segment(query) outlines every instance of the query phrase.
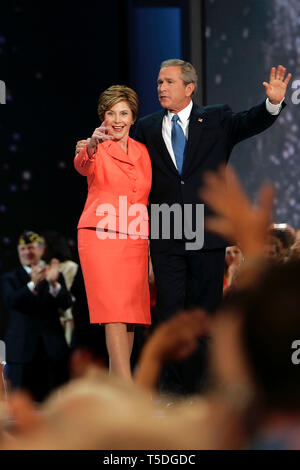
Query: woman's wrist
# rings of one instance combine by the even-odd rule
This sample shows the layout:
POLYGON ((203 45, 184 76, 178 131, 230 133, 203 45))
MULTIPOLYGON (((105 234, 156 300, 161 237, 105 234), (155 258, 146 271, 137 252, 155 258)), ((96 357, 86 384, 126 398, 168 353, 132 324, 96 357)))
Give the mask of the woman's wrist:
POLYGON ((93 158, 94 155, 97 149, 97 144, 96 146, 92 145, 87 145, 87 150, 88 156, 90 159, 93 158))

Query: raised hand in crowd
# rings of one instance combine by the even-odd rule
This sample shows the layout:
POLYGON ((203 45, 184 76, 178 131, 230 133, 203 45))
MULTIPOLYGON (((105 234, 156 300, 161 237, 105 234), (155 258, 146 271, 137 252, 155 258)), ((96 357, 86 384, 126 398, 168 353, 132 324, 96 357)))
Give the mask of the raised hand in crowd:
POLYGON ((257 205, 252 205, 245 192, 233 168, 229 166, 222 166, 216 173, 208 172, 204 177, 204 185, 200 192, 201 198, 219 215, 210 217, 207 221, 207 227, 211 230, 228 239, 233 240, 240 246, 244 256, 261 256, 268 234, 268 228, 270 224, 274 195, 274 190, 271 184, 264 184, 261 188, 259 194, 259 200, 257 205))
POLYGON ((31 276, 31 281, 33 281, 35 288, 44 280, 46 279, 47 271, 47 266, 36 265, 32 267, 31 276))
POLYGON ((50 262, 51 263, 47 266, 46 277, 47 281, 54 287, 55 287, 58 280, 59 274, 60 263, 58 259, 53 258, 50 262))
POLYGON ((268 234, 268 230, 271 220, 271 213, 273 205, 274 193, 273 185, 267 183, 262 186, 259 192, 259 199, 257 205, 253 205, 248 198, 237 176, 232 167, 228 167, 222 166, 216 173, 208 172, 204 178, 204 185, 200 192, 200 196, 204 202, 211 206, 217 215, 209 218, 206 223, 207 228, 230 240, 234 240, 240 247, 244 255, 247 262, 243 266, 240 273, 239 282, 240 287, 246 287, 247 284, 251 284, 256 276, 257 272, 264 264, 263 260, 264 256, 264 249, 268 234), (247 277, 245 274, 245 267, 247 270, 247 277))
POLYGON ((209 331, 210 319, 203 310, 196 309, 191 311, 184 311, 176 315, 156 329, 145 345, 141 355, 135 381, 139 385, 151 389, 155 388, 162 368, 166 361, 180 361, 190 356, 196 349, 198 345, 198 340, 203 336, 207 336, 209 331))

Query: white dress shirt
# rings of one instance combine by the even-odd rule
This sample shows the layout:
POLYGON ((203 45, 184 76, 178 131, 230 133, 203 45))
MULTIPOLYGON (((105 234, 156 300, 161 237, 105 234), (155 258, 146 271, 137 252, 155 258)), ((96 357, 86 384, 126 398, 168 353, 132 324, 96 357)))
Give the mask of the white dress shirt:
MULTIPOLYGON (((61 288, 61 284, 57 282, 56 285, 56 287, 53 287, 49 282, 49 293, 55 297, 59 292, 61 288)), ((27 284, 28 289, 32 292, 35 293, 35 286, 33 281, 29 281, 27 284)), ((31 275, 32 270, 31 266, 23 265, 23 267, 28 274, 31 275)), ((41 266, 44 266, 44 262, 40 262, 41 266)))
MULTIPOLYGON (((172 145, 171 134, 173 125, 172 120, 174 114, 169 111, 165 115, 162 122, 162 134, 165 144, 173 162, 177 170, 177 164, 172 145)), ((188 140, 188 128, 190 115, 193 105, 192 99, 189 104, 177 114, 179 118, 178 122, 182 129, 185 136, 186 140, 188 140)), ((283 100, 277 105, 271 104, 268 98, 266 100, 266 108, 269 113, 273 115, 278 115, 281 109, 283 100)))

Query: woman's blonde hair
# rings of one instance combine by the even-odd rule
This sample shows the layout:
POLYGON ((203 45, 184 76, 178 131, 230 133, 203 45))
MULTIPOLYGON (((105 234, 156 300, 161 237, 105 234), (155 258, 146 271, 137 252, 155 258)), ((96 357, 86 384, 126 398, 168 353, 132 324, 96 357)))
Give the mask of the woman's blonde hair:
POLYGON ((109 110, 116 104, 122 101, 127 102, 132 112, 134 122, 138 116, 139 104, 138 97, 135 91, 128 87, 123 85, 113 85, 106 89, 100 96, 98 103, 98 113, 99 117, 103 122, 104 118, 105 112, 109 110))

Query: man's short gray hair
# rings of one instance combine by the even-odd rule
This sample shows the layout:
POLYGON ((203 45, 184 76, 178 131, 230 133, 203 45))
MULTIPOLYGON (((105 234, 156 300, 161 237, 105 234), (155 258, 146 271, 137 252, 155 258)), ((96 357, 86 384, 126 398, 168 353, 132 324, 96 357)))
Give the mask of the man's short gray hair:
POLYGON ((175 66, 179 66, 181 67, 182 77, 183 82, 185 86, 189 84, 190 83, 194 83, 195 85, 195 92, 197 88, 197 82, 198 78, 197 73, 194 67, 191 63, 184 61, 180 59, 170 59, 162 62, 160 68, 161 69, 165 67, 175 66))

